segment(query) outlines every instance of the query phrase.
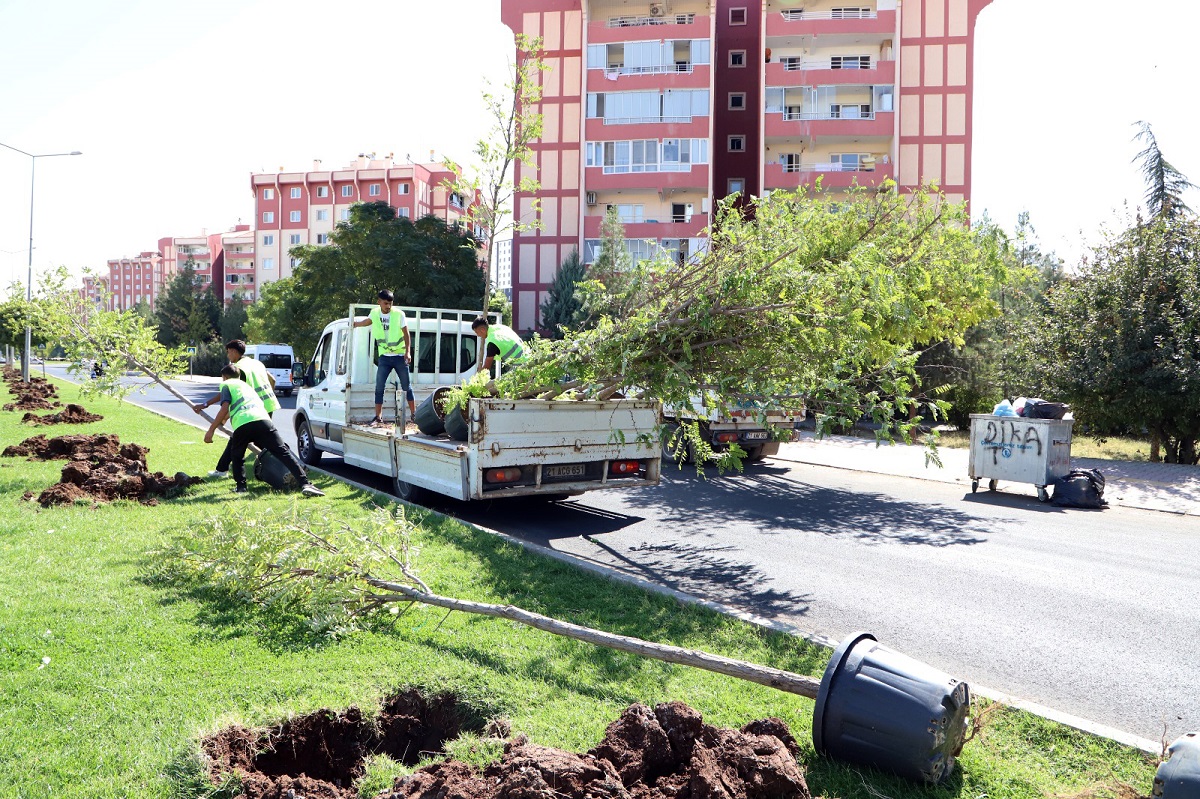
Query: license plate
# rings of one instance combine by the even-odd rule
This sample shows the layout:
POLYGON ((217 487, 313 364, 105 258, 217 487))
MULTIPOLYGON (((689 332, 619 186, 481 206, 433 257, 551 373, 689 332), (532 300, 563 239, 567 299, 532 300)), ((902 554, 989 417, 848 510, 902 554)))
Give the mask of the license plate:
POLYGON ((544 467, 544 475, 551 478, 574 477, 583 477, 585 474, 585 466, 581 464, 566 465, 550 466, 544 467))
POLYGON ((757 432, 748 432, 743 435, 746 440, 765 440, 768 436, 767 432, 763 431, 759 431, 757 432))

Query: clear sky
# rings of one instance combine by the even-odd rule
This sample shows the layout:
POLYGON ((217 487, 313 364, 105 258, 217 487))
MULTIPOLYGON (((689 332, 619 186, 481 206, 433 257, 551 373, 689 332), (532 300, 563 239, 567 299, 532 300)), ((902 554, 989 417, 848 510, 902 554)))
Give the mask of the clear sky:
MULTIPOLYGON (((164 0, 0 0, 0 141, 34 154, 82 150, 83 156, 37 159, 34 272, 63 264, 75 271, 155 248, 159 237, 218 232, 253 220, 249 174, 280 169, 305 171, 319 158, 325 168, 342 167, 361 151, 427 161, 431 150, 469 164, 474 143, 487 132, 481 97, 487 79, 502 86, 512 52, 511 33, 499 22, 499 0, 460 0, 454 4, 409 0, 209 0, 201 5, 164 0)), ((1020 211, 1028 210, 1043 246, 1074 262, 1124 204, 1139 204, 1144 188, 1132 160, 1140 146, 1132 140, 1136 120, 1149 120, 1169 161, 1200 184, 1200 152, 1193 78, 1200 5, 1192 0, 995 0, 979 18, 975 64, 973 207, 1011 230, 1020 211)), ((28 252, 30 159, 0 148, 0 284, 24 279, 28 252)), ((1188 203, 1200 211, 1200 192, 1191 192, 1188 203)))

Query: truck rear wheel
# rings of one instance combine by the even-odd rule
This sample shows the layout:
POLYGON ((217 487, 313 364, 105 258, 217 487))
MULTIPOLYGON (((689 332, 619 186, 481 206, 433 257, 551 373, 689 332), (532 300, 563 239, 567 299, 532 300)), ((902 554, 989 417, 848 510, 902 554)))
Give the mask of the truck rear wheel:
POLYGON ((315 445, 309 424, 306 420, 301 420, 297 426, 297 446, 299 457, 305 464, 312 465, 316 465, 320 463, 322 453, 315 445))
MULTIPOLYGON (((674 463, 679 463, 675 450, 676 450, 675 441, 680 429, 679 425, 672 425, 668 424, 663 433, 662 444, 662 460, 674 463)), ((695 455, 694 450, 690 442, 684 444, 685 449, 682 461, 683 464, 693 464, 695 460, 695 455)))
POLYGON ((397 478, 394 479, 394 493, 402 500, 409 503, 420 504, 431 494, 427 489, 412 484, 397 478))

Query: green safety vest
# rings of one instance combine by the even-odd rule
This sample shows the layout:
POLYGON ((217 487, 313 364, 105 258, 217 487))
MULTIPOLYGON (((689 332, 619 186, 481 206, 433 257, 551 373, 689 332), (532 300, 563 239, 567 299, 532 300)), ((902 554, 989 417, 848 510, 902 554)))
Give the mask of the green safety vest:
POLYGON ((403 329, 406 325, 406 318, 404 312, 394 309, 389 312, 389 327, 385 336, 380 309, 376 307, 370 311, 369 316, 374 339, 379 345, 379 351, 381 355, 401 355, 405 353, 405 345, 403 335, 403 329))
POLYGON ((490 324, 485 344, 496 346, 499 351, 499 356, 503 362, 509 365, 523 361, 526 355, 524 343, 516 332, 504 325, 490 324))
POLYGON ((244 424, 255 421, 267 420, 269 417, 262 403, 254 389, 244 381, 236 379, 223 381, 223 386, 228 389, 231 399, 229 406, 229 417, 232 429, 236 430, 244 424))
POLYGON ((253 358, 243 357, 235 364, 244 376, 244 381, 254 389, 262 402, 266 412, 271 413, 281 407, 272 389, 269 374, 264 364, 253 358))

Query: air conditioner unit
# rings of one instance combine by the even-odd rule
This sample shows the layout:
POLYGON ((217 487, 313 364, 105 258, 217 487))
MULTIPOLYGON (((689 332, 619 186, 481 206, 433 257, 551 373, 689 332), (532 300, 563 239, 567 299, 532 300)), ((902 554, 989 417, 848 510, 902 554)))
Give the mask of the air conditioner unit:
POLYGON ((586 202, 588 206, 593 206, 597 204, 597 197, 596 192, 592 191, 588 191, 586 194, 586 202))
POLYGON ((667 7, 665 3, 650 3, 649 8, 649 12, 651 17, 664 17, 667 13, 667 7))

